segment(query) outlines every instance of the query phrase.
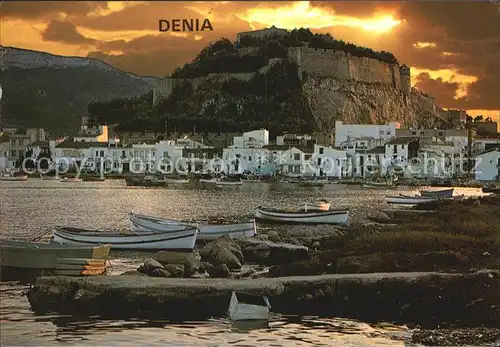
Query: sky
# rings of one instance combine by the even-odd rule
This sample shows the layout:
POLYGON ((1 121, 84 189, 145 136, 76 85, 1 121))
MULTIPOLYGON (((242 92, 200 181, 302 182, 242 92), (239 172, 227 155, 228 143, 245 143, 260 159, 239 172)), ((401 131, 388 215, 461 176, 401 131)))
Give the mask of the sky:
POLYGON ((188 2, 52 1, 1 2, 1 16, 0 45, 43 51, 61 55, 91 57, 103 60, 120 69, 141 75, 166 76, 174 69, 193 59, 199 51, 211 42, 224 37, 234 40, 238 32, 260 29, 274 25, 280 28, 291 29, 302 27, 310 28, 313 32, 330 33, 333 37, 378 50, 390 51, 403 63, 411 67, 412 85, 434 96, 441 107, 465 109, 473 116, 480 114, 500 122, 500 1, 460 1, 443 0, 437 1, 332 1, 270 2, 248 1, 188 2), (158 19, 206 19, 210 20, 214 31, 192 32, 158 32, 158 19))

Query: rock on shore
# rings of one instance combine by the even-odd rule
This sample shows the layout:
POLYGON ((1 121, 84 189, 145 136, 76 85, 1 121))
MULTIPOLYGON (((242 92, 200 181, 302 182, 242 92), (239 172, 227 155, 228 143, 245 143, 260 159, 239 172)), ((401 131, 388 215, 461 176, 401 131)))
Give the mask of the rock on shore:
POLYGON ((27 294, 32 309, 36 312, 82 313, 124 317, 139 316, 173 319, 203 319, 209 317, 226 315, 231 290, 255 294, 263 294, 269 296, 273 312, 279 313, 335 316, 359 319, 369 322, 382 321, 392 321, 402 324, 417 324, 425 328, 450 325, 461 326, 485 326, 496 327, 500 325, 500 272, 479 272, 467 275, 435 273, 386 273, 269 278, 241 280, 225 279, 189 279, 157 278, 142 276, 99 276, 82 278, 66 277, 40 277, 27 294))

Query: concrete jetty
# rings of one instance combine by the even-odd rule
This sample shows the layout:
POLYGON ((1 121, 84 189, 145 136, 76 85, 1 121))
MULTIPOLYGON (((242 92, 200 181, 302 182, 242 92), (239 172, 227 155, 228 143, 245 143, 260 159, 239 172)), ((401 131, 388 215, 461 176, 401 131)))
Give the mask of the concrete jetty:
POLYGON ((53 312, 69 314, 75 313, 119 317, 139 317, 171 319, 202 319, 225 316, 232 290, 254 294, 263 294, 269 297, 274 313, 339 316, 369 321, 392 321, 402 324, 416 324, 429 328, 448 325, 473 326, 500 326, 500 272, 485 271, 468 274, 436 273, 396 273, 340 274, 312 276, 246 279, 195 279, 157 278, 130 275, 116 276, 70 277, 39 277, 27 295, 33 310, 38 313, 53 312))

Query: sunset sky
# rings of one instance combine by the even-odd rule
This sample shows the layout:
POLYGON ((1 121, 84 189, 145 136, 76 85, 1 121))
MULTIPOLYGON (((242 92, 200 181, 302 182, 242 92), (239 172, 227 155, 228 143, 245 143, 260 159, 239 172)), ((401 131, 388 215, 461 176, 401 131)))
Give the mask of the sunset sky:
POLYGON ((314 32, 328 32, 338 39, 380 50, 391 51, 402 62, 411 67, 413 85, 433 96, 442 107, 467 109, 471 115, 482 114, 500 121, 500 2, 491 2, 442 1, 384 1, 278 2, 133 2, 47 1, 5 2, 1 3, 1 45, 44 51, 56 54, 99 58, 123 70, 142 75, 164 76, 191 59, 208 43, 224 37, 234 40, 238 32, 264 28, 273 25, 282 28, 308 27, 314 32), (212 32, 177 33, 158 31, 158 19, 200 19, 209 18, 214 29, 212 32))

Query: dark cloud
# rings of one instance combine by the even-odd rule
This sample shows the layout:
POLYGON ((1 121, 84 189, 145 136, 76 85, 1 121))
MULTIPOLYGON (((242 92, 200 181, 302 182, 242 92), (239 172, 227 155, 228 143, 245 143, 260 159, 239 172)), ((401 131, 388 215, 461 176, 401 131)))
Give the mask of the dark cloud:
POLYGON ((58 14, 63 13, 71 16, 84 15, 91 13, 99 9, 104 9, 108 8, 107 2, 101 1, 3 1, 1 7, 2 19, 43 19, 58 14))
POLYGON ((42 37, 45 41, 49 41, 58 42, 69 44, 92 44, 96 43, 96 40, 86 37, 80 33, 78 31, 75 25, 69 22, 65 21, 51 20, 46 29, 42 32, 42 37))
POLYGON ((420 73, 416 78, 415 87, 420 90, 424 91, 428 94, 432 96, 437 100, 439 104, 444 105, 448 105, 444 107, 447 107, 457 104, 457 101, 454 99, 455 93, 459 87, 459 83, 445 82, 440 78, 436 79, 432 79, 428 73, 420 73))
POLYGON ((498 59, 497 61, 488 63, 484 68, 484 75, 479 78, 477 82, 472 83, 468 88, 468 92, 466 97, 461 99, 460 100, 462 107, 465 107, 473 109, 480 109, 499 110, 500 108, 499 86, 500 76, 500 62, 498 59))

